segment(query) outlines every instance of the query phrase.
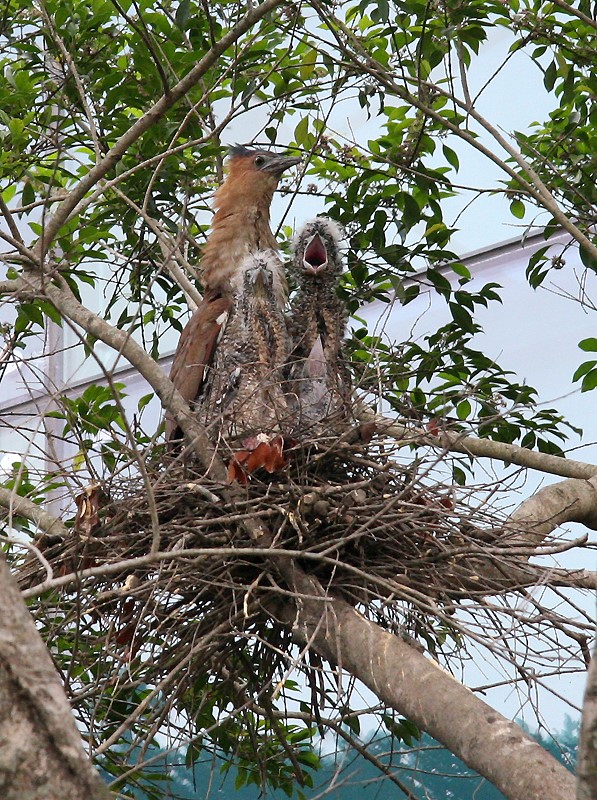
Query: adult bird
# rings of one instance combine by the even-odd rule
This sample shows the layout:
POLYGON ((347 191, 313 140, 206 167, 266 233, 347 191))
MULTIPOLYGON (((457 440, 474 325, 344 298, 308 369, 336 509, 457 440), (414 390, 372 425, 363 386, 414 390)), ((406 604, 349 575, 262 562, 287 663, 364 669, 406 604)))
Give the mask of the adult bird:
POLYGON ((292 300, 288 323, 292 346, 288 364, 289 396, 297 406, 297 426, 302 439, 309 430, 315 433, 336 427, 335 423, 346 418, 349 411, 350 393, 350 379, 342 356, 343 342, 348 316, 347 308, 336 292, 340 275, 343 271, 342 242, 343 232, 338 224, 326 217, 318 217, 304 225, 295 238, 292 268, 298 287, 296 294, 292 300))
POLYGON ((245 258, 232 278, 233 304, 214 355, 202 394, 197 403, 198 416, 210 435, 230 452, 229 477, 246 483, 247 474, 262 467, 271 473, 284 466, 284 433, 290 426, 289 412, 283 385, 283 373, 289 353, 289 339, 285 317, 278 299, 283 289, 278 255, 273 251, 260 251, 245 258))
MULTIPOLYGON (((206 369, 212 361, 220 332, 233 305, 233 290, 231 281, 246 256, 261 250, 278 251, 278 245, 270 227, 270 205, 282 174, 290 167, 299 163, 301 159, 243 146, 237 145, 230 148, 225 181, 216 192, 213 205, 216 210, 200 264, 204 294, 202 301, 182 332, 169 376, 188 404, 194 404, 200 395, 204 381, 206 369)), ((286 301, 287 293, 282 264, 278 260, 279 280, 275 281, 278 302, 281 308, 286 301)), ((181 438, 181 431, 170 414, 166 414, 166 437, 169 442, 181 438)))

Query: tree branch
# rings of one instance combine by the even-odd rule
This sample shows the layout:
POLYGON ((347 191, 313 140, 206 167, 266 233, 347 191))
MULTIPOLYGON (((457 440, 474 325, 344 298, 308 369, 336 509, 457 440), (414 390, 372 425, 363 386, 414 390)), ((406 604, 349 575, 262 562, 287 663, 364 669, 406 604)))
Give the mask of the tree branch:
POLYGON ((390 418, 376 414, 362 404, 358 410, 358 417, 361 421, 374 423, 380 432, 407 444, 419 443, 470 456, 485 457, 567 478, 588 479, 597 475, 597 466, 587 463, 529 450, 520 446, 469 436, 458 432, 444 431, 435 435, 423 429, 396 422, 390 418))
POLYGON ((14 241, 18 242, 24 246, 24 242, 15 220, 13 214, 0 194, 0 212, 4 218, 8 226, 14 241))
POLYGON ((576 17, 597 31, 597 22, 592 18, 588 16, 578 9, 575 8, 562 0, 551 0, 552 3, 571 15, 576 17))
POLYGON ((27 498, 19 496, 12 491, 6 488, 0 487, 0 505, 7 509, 10 515, 17 515, 22 516, 31 521, 47 534, 63 537, 67 536, 69 532, 61 521, 27 498))
POLYGON ((399 638, 363 617, 343 600, 328 598, 315 580, 295 567, 292 586, 297 594, 296 606, 286 608, 285 620, 301 643, 309 640, 322 656, 361 680, 384 702, 401 713, 440 742, 470 767, 488 779, 511 800, 573 800, 575 793, 575 778, 516 724, 508 720, 477 697, 437 664, 399 638))
MULTIPOLYGON (((544 488, 522 503, 509 519, 508 524, 524 532, 524 541, 538 544, 555 529, 561 525, 570 522, 577 522, 597 531, 597 476, 588 480, 570 479, 544 488)), ((518 543, 514 539, 510 542, 514 545, 518 543)))
POLYGON ((594 650, 587 676, 587 682, 583 706, 583 713, 577 764, 578 786, 577 800, 593 800, 597 795, 597 645, 594 650))
MULTIPOLYGON (((358 412, 358 418, 365 422, 373 422, 379 431, 407 444, 415 443, 428 445, 477 457, 487 457, 561 476, 573 476, 567 480, 544 488, 522 503, 503 525, 505 537, 501 553, 489 547, 480 548, 478 554, 467 553, 455 560, 451 568, 454 580, 467 590, 489 595, 536 584, 541 579, 550 584, 548 574, 539 575, 536 567, 526 563, 531 556, 541 554, 538 549, 547 536, 561 525, 570 522, 578 522, 592 529, 597 529, 597 469, 594 465, 527 450, 518 446, 446 431, 434 436, 423 430, 392 421, 361 406, 358 412)), ((554 581, 583 588, 595 588, 596 573, 580 570, 553 572, 554 581)))
POLYGON ((549 584, 550 586, 569 587, 593 590, 597 590, 597 571, 586 570, 562 569, 551 569, 537 570, 537 579, 534 584, 549 584))

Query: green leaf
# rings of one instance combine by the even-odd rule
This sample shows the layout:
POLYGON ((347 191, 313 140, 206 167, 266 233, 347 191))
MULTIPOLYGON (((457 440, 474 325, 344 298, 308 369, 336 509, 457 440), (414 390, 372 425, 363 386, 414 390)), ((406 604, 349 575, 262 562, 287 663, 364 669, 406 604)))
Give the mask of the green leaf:
POLYGON ((454 320, 463 330, 467 331, 474 332, 475 328, 471 314, 461 305, 457 303, 450 303, 449 306, 454 320))
POLYGON ((459 170, 459 160, 457 155, 455 151, 446 145, 443 145, 442 149, 448 163, 457 171, 459 170))
POLYGON ((26 182, 23 187, 21 195, 21 201, 23 206, 27 206, 35 202, 35 192, 30 182, 26 182))
POLYGON ((471 414, 472 410, 471 403, 467 400, 462 400, 458 405, 456 409, 457 416, 460 420, 464 420, 468 418, 471 414))
POLYGON ((560 446, 556 443, 552 441, 538 437, 537 442, 537 447, 540 452, 565 458, 565 455, 560 446))
MULTIPOLYGON (((299 74, 302 80, 307 81, 315 73, 317 58, 317 50, 310 48, 301 55, 301 63, 299 69, 299 74)), ((296 130, 295 135, 296 137, 296 130)))
MULTIPOLYGON (((465 265, 461 263, 452 263, 450 266, 453 271, 458 275, 466 280, 470 280, 472 276, 469 269, 465 265)), ((465 281, 460 281, 461 285, 463 285, 465 281)))
POLYGON ((149 393, 140 398, 138 402, 138 411, 141 411, 154 399, 155 395, 154 393, 149 393))
POLYGON ((546 89, 551 92, 555 84, 556 79, 557 75, 557 66, 555 62, 556 61, 552 61, 545 71, 544 78, 544 84, 546 89))
POLYGON ((586 249, 581 245, 579 249, 580 258, 584 266, 593 271, 597 272, 597 260, 592 255, 588 253, 586 249))
MULTIPOLYGON (((302 750, 297 756, 297 760, 301 763, 311 768, 316 770, 321 767, 321 763, 320 759, 315 752, 308 750, 302 750)), ((358 734, 358 730, 356 733, 358 734)))
POLYGON ((296 144, 305 148, 308 149, 307 141, 308 133, 309 120, 307 116, 304 116, 298 124, 295 129, 294 133, 294 137, 296 144))
POLYGON ((525 206, 523 202, 518 199, 514 199, 510 205, 510 210, 513 215, 514 216, 519 219, 523 218, 525 214, 525 206))
POLYGON ((247 781, 247 770, 239 768, 235 780, 234 786, 237 791, 244 786, 247 781))
POLYGON ((593 369, 586 374, 582 382, 581 386, 581 390, 583 393, 595 389, 597 386, 597 369, 593 369))
POLYGON ((597 352, 597 338, 587 338, 579 341, 578 347, 582 350, 588 352, 597 352))
POLYGON ((175 22, 178 27, 182 30, 184 30, 189 19, 190 15, 190 11, 191 5, 190 0, 181 0, 176 11, 175 16, 175 22))
POLYGON ((454 483, 460 486, 466 486, 466 475, 464 471, 460 467, 454 466, 452 470, 452 478, 454 483))
POLYGON ((427 270, 427 277, 433 285, 437 292, 447 297, 451 294, 452 288, 449 280, 442 274, 438 271, 431 268, 427 270))
POLYGON ((575 382, 577 381, 591 370, 597 365, 597 360, 591 360, 583 363, 578 367, 573 376, 572 381, 575 382))

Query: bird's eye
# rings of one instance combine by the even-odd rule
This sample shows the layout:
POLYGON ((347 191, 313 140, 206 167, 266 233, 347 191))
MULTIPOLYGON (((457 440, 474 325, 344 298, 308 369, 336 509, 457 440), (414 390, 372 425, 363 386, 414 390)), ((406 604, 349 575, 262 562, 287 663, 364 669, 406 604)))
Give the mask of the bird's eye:
POLYGON ((254 162, 255 166, 260 167, 261 167, 265 164, 266 160, 264 156, 260 155, 259 155, 255 157, 254 162))

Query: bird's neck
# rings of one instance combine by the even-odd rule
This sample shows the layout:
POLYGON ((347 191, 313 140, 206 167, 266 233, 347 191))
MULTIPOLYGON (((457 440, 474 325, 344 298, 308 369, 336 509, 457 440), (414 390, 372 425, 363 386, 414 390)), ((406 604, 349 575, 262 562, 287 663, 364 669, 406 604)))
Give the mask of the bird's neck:
POLYGON ((204 287, 214 291, 227 291, 230 279, 244 257, 259 250, 271 249, 278 252, 278 245, 270 227, 269 207, 272 197, 262 198, 260 202, 248 202, 246 197, 235 198, 225 194, 220 200, 212 222, 212 229, 204 248, 201 264, 204 287))

